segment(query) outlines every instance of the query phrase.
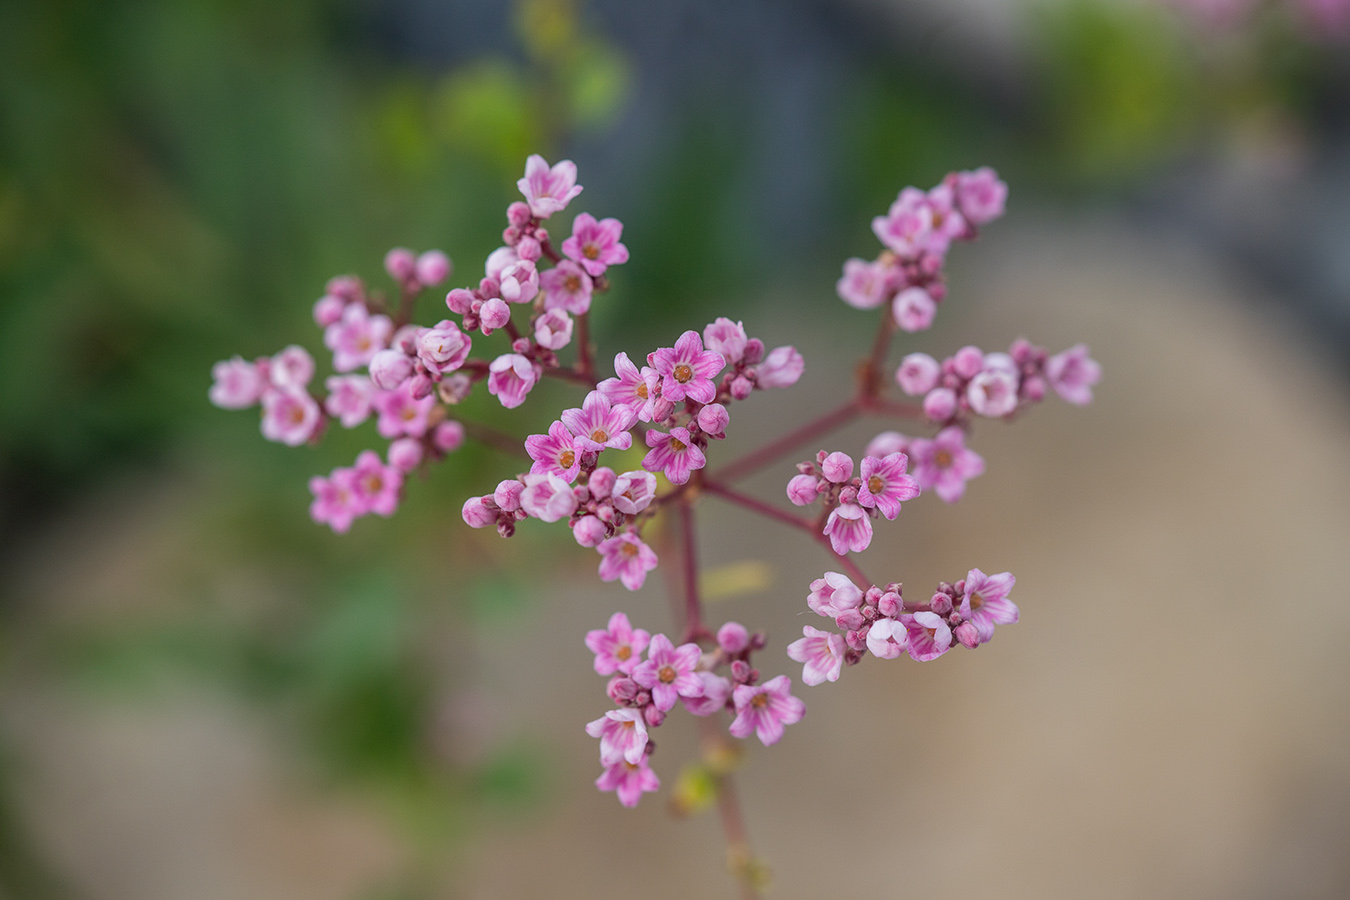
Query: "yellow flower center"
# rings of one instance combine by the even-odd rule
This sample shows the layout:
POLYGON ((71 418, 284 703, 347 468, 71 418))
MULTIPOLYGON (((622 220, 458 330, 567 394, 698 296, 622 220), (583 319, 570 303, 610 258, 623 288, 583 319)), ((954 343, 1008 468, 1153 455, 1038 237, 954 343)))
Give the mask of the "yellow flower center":
POLYGON ((753 697, 750 702, 753 707, 760 708, 767 707, 769 700, 767 693, 761 692, 753 697))
POLYGON ((637 545, 633 543, 625 542, 621 548, 620 552, 625 556, 630 557, 636 557, 639 551, 637 545))
POLYGON ((591 439, 596 442, 604 442, 608 440, 608 434, 602 429, 596 429, 592 432, 591 439))
POLYGON ((598 246, 592 243, 586 243, 583 248, 583 253, 586 258, 592 260, 598 259, 599 254, 599 250, 598 246))
POLYGON ((578 276, 574 274, 566 277, 563 282, 565 290, 571 293, 579 292, 581 286, 581 282, 578 276))
POLYGON ((645 400, 648 399, 648 389, 646 383, 644 382, 637 385, 636 390, 637 396, 645 400))
POLYGON ((693 376, 693 370, 689 365, 683 364, 679 364, 674 367, 673 374, 676 380, 681 383, 687 383, 693 376))
POLYGON ((868 481, 868 489, 873 494, 878 493, 884 488, 884 480, 879 476, 873 475, 868 481))
POLYGON ((973 592, 970 597, 970 609, 973 611, 981 608, 984 603, 984 600, 978 592, 973 592))
POLYGON ((621 645, 615 653, 616 658, 622 661, 625 661, 632 657, 632 647, 628 645, 621 645))
POLYGON ((671 666, 664 666, 659 671, 658 675, 659 679, 662 683, 669 684, 675 680, 676 676, 676 672, 671 666))
POLYGON ((575 452, 571 450, 564 450, 560 455, 559 459, 560 465, 564 468, 570 468, 575 461, 575 452))
POLYGON ((949 451, 942 449, 937 452, 935 456, 935 464, 940 468, 944 469, 950 467, 953 461, 953 457, 949 451))

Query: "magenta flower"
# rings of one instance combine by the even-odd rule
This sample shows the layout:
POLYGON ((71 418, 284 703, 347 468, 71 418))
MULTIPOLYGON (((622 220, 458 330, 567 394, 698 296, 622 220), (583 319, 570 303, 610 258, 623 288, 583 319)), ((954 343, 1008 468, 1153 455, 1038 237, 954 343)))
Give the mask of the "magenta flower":
POLYGON ((868 309, 877 307, 885 300, 888 286, 888 267, 878 262, 868 262, 858 258, 852 258, 844 262, 843 275, 837 283, 837 293, 843 301, 858 309, 868 309))
POLYGON ((403 473, 393 465, 386 466, 374 451, 366 450, 358 456, 354 469, 354 488, 361 502, 368 511, 387 517, 393 514, 399 504, 399 494, 403 481, 403 473))
POLYGON ((858 494, 858 503, 865 508, 875 507, 889 520, 894 520, 898 515, 902 502, 918 496, 920 492, 916 479, 906 473, 908 462, 907 454, 896 452, 882 458, 870 456, 864 458, 861 465, 861 483, 858 494))
POLYGON ((514 408, 521 405, 540 377, 540 370, 523 355, 513 353, 500 355, 489 365, 488 392, 497 396, 503 407, 514 408))
POLYGON ((843 503, 831 511, 823 532, 830 540, 834 553, 841 555, 849 551, 860 552, 868 547, 872 538, 873 531, 870 518, 862 508, 855 503, 843 503))
POLYGON ((648 362, 662 378, 661 393, 665 400, 676 403, 687 398, 703 403, 712 403, 716 394, 716 387, 713 380, 725 367, 726 361, 721 353, 703 349, 702 339, 697 332, 690 330, 683 333, 672 348, 661 348, 649 355, 648 362))
POLYGON ((632 670, 632 678, 640 685, 650 690, 653 702, 660 711, 669 711, 680 697, 697 697, 703 694, 703 683, 695 671, 702 653, 696 643, 686 643, 676 648, 665 634, 657 634, 651 638, 646 661, 639 664, 632 670))
POLYGON ((586 729, 587 734, 600 740, 600 759, 602 765, 611 766, 622 761, 636 765, 643 759, 648 738, 647 729, 641 711, 629 708, 608 711, 604 716, 587 724, 586 729))
POLYGON ((633 809, 638 803, 643 792, 656 792, 660 786, 659 778, 649 767, 645 756, 635 765, 622 760, 608 767, 595 781, 596 787, 603 792, 614 791, 623 806, 633 809))
POLYGON ((262 397, 262 409, 261 432, 266 439, 292 446, 298 446, 310 440, 317 432, 322 422, 322 415, 318 403, 302 389, 296 388, 277 389, 272 388, 265 391, 262 397))
POLYGON ((560 476, 568 485, 577 479, 581 464, 581 453, 572 435, 562 422, 556 421, 550 425, 547 435, 530 435, 525 442, 525 449, 533 461, 530 472, 535 473, 550 473, 560 476))
POLYGON ((925 192, 913 187, 906 187, 900 193, 889 209, 888 215, 875 217, 872 224, 873 232, 885 246, 904 259, 912 259, 925 247, 933 228, 932 211, 925 192))
POLYGON ((993 168, 983 167, 973 171, 956 173, 955 192, 956 201, 966 219, 977 227, 1001 217, 1004 213, 1008 189, 1006 184, 1000 180, 993 168))
POLYGON ((626 614, 617 611, 610 618, 606 629, 589 631, 585 638, 585 646, 595 654, 593 666, 597 673, 604 676, 611 675, 617 671, 627 675, 632 673, 648 643, 651 635, 645 630, 632 628, 626 614))
POLYGON ((963 431, 957 425, 942 430, 932 440, 916 438, 910 442, 909 454, 914 463, 913 476, 922 490, 932 489, 945 502, 954 503, 963 496, 966 482, 983 473, 985 464, 981 456, 965 447, 963 431))
POLYGON ((1082 343, 1046 360, 1045 370, 1046 376, 1054 390, 1066 401, 1076 405, 1085 405, 1091 403, 1093 396, 1091 387, 1097 383, 1101 375, 1101 365, 1088 356, 1088 347, 1082 343))
POLYGON ((702 682, 703 692, 699 697, 683 697, 683 703, 686 709, 695 716, 706 717, 717 713, 724 709, 732 693, 733 685, 729 679, 710 672, 701 671, 695 673, 702 682))
POLYGON ((618 219, 608 218, 598 221, 588 213, 582 213, 573 221, 573 234, 563 242, 562 249, 564 255, 577 262, 592 276, 602 275, 608 266, 626 263, 629 256, 627 248, 620 241, 623 225, 618 219))
POLYGON ((593 283, 591 278, 579 264, 570 260, 563 260, 556 266, 540 274, 540 287, 544 294, 544 305, 546 310, 561 309, 580 316, 588 311, 592 301, 593 283))
POLYGON ((807 600, 808 607, 817 614, 831 618, 835 618, 847 610, 857 608, 863 600, 863 591, 854 584, 847 576, 837 572, 826 572, 823 577, 812 582, 807 600))
POLYGON ((790 694, 790 679, 784 675, 780 675, 758 686, 742 685, 735 688, 733 695, 736 717, 728 731, 737 738, 746 738, 754 732, 766 747, 781 739, 785 726, 800 721, 806 711, 804 702, 790 694))
POLYGON ((363 375, 333 376, 326 379, 325 385, 329 393, 324 402, 325 409, 329 415, 337 418, 345 428, 353 428, 365 421, 370 415, 375 388, 369 378, 363 375))
POLYGON ((627 532, 604 541, 596 548, 602 557, 599 567, 599 574, 602 580, 608 582, 618 579, 629 591, 639 590, 645 581, 646 574, 657 566, 659 557, 635 533, 627 532))
POLYGON ((728 365, 733 365, 740 361, 745 352, 749 340, 742 322, 734 322, 724 317, 720 317, 706 326, 703 332, 703 341, 707 350, 721 354, 728 365))
POLYGON ((368 364, 376 353, 386 348, 393 331, 392 321, 385 315, 370 315, 363 303, 352 303, 344 309, 340 320, 325 328, 324 345, 334 352, 333 367, 337 372, 347 372, 368 364))
POLYGON ((1017 579, 1009 572, 987 575, 977 568, 969 571, 965 581, 965 590, 959 609, 961 616, 976 627, 980 644, 989 641, 993 636, 995 624, 1015 624, 1019 618, 1019 609, 1008 597, 1017 579))
POLYGON ((755 367, 756 384, 763 389, 786 387, 796 384, 804 370, 804 360, 801 354, 791 345, 776 348, 769 353, 763 362, 755 367))
POLYGON ((625 406, 613 406, 603 393, 597 390, 589 393, 583 402, 582 408, 565 410, 561 414, 561 419, 576 436, 575 440, 579 449, 599 452, 607 448, 627 451, 632 445, 632 437, 629 431, 637 420, 636 412, 625 406))
POLYGON ((394 391, 379 391, 374 395, 373 405, 378 415, 377 429, 380 435, 390 439, 406 435, 413 437, 423 437, 428 426, 428 417, 437 400, 432 394, 419 399, 413 399, 411 379, 394 391))
POLYGON ((642 466, 650 472, 664 471, 667 478, 674 484, 683 484, 688 481, 692 471, 703 468, 706 463, 706 457, 702 450, 693 444, 688 428, 676 427, 668 434, 652 429, 646 432, 644 438, 651 450, 643 457, 642 466))
POLYGON ((787 645, 787 655, 793 660, 804 664, 802 680, 808 686, 815 686, 825 681, 836 682, 841 674, 846 648, 844 639, 840 634, 820 630, 810 626, 803 626, 804 637, 787 645))
POLYGON ((524 488, 520 496, 520 504, 527 514, 546 522, 552 522, 569 517, 576 509, 578 501, 569 484, 556 474, 548 473, 531 473, 524 476, 524 488))
POLYGON ((631 361, 625 351, 616 355, 614 363, 616 377, 603 380, 597 385, 597 389, 616 407, 622 406, 630 408, 640 421, 650 421, 650 415, 642 415, 647 407, 651 392, 644 374, 653 370, 645 368, 640 371, 631 361))
POLYGON ((905 614, 899 617, 907 632, 908 650, 911 657, 917 661, 929 661, 942 655, 951 647, 952 635, 950 628, 944 618, 933 612, 923 611, 912 614, 905 614))
POLYGON ((867 650, 879 658, 890 659, 898 657, 908 649, 908 631, 902 623, 892 618, 881 618, 872 623, 868 631, 866 639, 867 650))
POLYGON ((334 532, 341 534, 348 531, 354 519, 367 513, 355 485, 355 471, 347 468, 334 469, 328 478, 317 476, 310 479, 309 488, 314 497, 309 509, 310 518, 316 523, 329 525, 334 532))
POLYGON ((242 409, 252 406, 258 402, 266 385, 266 381, 255 365, 244 360, 238 355, 229 360, 216 363, 212 368, 213 383, 208 395, 211 403, 223 409, 242 409))
POLYGON ((618 476, 613 486, 610 496, 611 501, 617 510, 628 515, 635 515, 649 506, 654 496, 657 482, 655 476, 649 472, 636 470, 618 476))
POLYGON ((575 164, 569 160, 561 161, 551 167, 542 156, 535 154, 528 157, 524 176, 517 181, 518 188, 526 200, 533 215, 541 219, 546 219, 563 208, 584 189, 576 184, 577 172, 575 164))

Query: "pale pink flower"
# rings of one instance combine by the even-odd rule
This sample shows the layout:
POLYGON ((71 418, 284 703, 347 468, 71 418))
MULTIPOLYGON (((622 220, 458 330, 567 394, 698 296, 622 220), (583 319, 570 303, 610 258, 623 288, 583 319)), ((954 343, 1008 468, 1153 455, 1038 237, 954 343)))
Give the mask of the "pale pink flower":
POLYGON ((852 258, 845 261, 843 268, 843 275, 837 284, 837 294, 848 304, 859 309, 868 309, 878 307, 885 299, 888 288, 888 267, 879 262, 870 262, 857 258, 852 258))
POLYGON ((933 490, 944 502, 953 503, 963 496, 966 482, 983 473, 985 465, 981 456, 964 446, 964 432, 957 425, 942 430, 932 440, 916 438, 910 442, 909 455, 914 464, 913 476, 922 490, 933 490))
POLYGON ((923 611, 912 614, 905 614, 899 617, 907 632, 907 649, 910 656, 917 661, 929 661, 942 655, 951 647, 952 635, 949 625, 944 618, 932 612, 923 611))
POLYGON ((643 373, 651 371, 645 367, 640 371, 624 351, 616 355, 614 362, 616 377, 603 380, 597 386, 597 390, 604 394, 613 406, 628 406, 641 421, 650 421, 650 415, 644 417, 643 413, 649 401, 651 391, 643 373))
POLYGON ((538 293, 540 285, 539 273, 534 262, 528 260, 520 259, 502 270, 499 275, 499 289, 501 298, 510 303, 526 303, 532 300, 538 293))
POLYGON ((880 618, 873 622, 868 631, 866 639, 867 648, 873 655, 883 659, 893 659, 905 653, 908 647, 908 631, 902 623, 893 618, 880 618))
POLYGON ((873 231, 883 244, 902 258, 912 259, 925 247, 933 229, 932 209, 927 201, 927 193, 914 187, 905 187, 890 207, 887 215, 874 218, 872 225, 873 231))
POLYGON ((962 213, 969 222, 977 226, 993 221, 1004 214, 1008 188, 992 168, 984 167, 976 170, 956 173, 955 196, 962 213))
POLYGON ((719 628, 716 637, 717 646, 729 654, 739 654, 750 645, 750 636, 748 630, 738 622, 728 621, 719 628))
POLYGON ((672 484, 683 484, 688 481, 692 471, 703 468, 706 464, 706 456, 700 448, 693 444, 688 428, 676 427, 668 434, 652 429, 646 432, 644 438, 650 449, 642 461, 642 467, 652 472, 663 471, 672 484))
POLYGON ((1088 356, 1088 347, 1084 344, 1079 344, 1046 360, 1045 370, 1046 376, 1054 390, 1065 400, 1076 405, 1085 405, 1091 403, 1093 397, 1092 388, 1101 377, 1101 365, 1088 356))
POLYGON ((375 386, 383 390, 392 391, 397 389, 414 374, 415 370, 413 359, 400 349, 386 349, 375 353, 368 364, 370 377, 375 386))
POLYGON ((386 466, 374 451, 366 450, 359 455, 354 466, 354 489, 367 510, 385 517, 391 516, 399 504, 399 494, 403 481, 403 473, 396 466, 386 466))
POLYGON ((411 379, 396 390, 375 392, 372 405, 378 414, 377 430, 381 436, 390 439, 402 436, 421 437, 426 433, 429 415, 436 402, 435 397, 431 394, 415 400, 412 392, 413 386, 411 379))
POLYGON ((697 332, 690 330, 683 333, 672 348, 660 348, 649 355, 648 362, 662 378, 661 393, 665 400, 676 403, 687 397, 701 403, 711 403, 716 395, 716 387, 713 380, 725 367, 726 361, 721 353, 703 349, 702 339, 697 332))
POLYGON ((545 522, 553 522, 570 516, 576 509, 578 502, 568 482, 554 474, 529 473, 522 477, 525 487, 520 496, 521 507, 528 514, 545 522))
POLYGON ((540 274, 540 287, 544 294, 544 309, 562 309, 576 315, 586 314, 592 302, 593 283, 589 274, 577 263, 571 260, 563 260, 554 267, 545 271, 540 274))
POLYGON ((432 443, 435 448, 443 453, 449 453, 458 449, 463 443, 466 436, 464 426, 459 422, 452 420, 442 422, 436 426, 432 433, 432 443))
POLYGON ((629 256, 627 248, 620 242, 623 226, 619 219, 609 218, 598 221, 587 212, 577 216, 573 223, 573 234, 563 242, 562 249, 564 255, 577 262, 592 276, 602 275, 609 266, 627 263, 629 256))
POLYGON ((930 328, 934 319, 937 307, 930 294, 920 287, 909 287, 896 295, 892 303, 892 313, 897 326, 903 331, 913 333, 930 328))
POLYGON ((573 537, 580 546, 591 548, 597 547, 608 535, 608 527, 596 515, 585 515, 572 523, 573 537))
POLYGON ((528 436, 525 442, 525 449, 533 461, 530 472, 535 473, 551 473, 559 476, 570 485, 578 476, 581 463, 581 454, 573 436, 562 422, 554 421, 550 426, 547 435, 536 434, 528 436))
POLYGON ((860 552, 868 547, 872 538, 873 531, 870 518, 862 508, 855 503, 843 503, 831 511, 823 532, 830 540, 834 553, 841 555, 849 551, 860 552))
POLYGON ((837 450, 828 454, 821 463, 821 472, 828 481, 838 484, 848 482, 852 477, 855 462, 846 454, 837 450))
POLYGON ((313 319, 320 328, 324 328, 340 319, 347 302, 343 299, 332 295, 323 295, 313 306, 313 319))
POLYGON ((653 498, 657 483, 654 475, 646 471, 635 470, 618 475, 609 497, 615 508, 621 512, 630 515, 635 515, 649 506, 653 498))
POLYGON ((795 347, 789 345, 776 348, 769 353, 763 362, 755 367, 756 383, 760 388, 777 388, 790 386, 796 383, 804 371, 804 359, 795 347))
POLYGON ((1019 609, 1008 597, 1017 579, 1009 572, 987 575, 977 568, 969 571, 965 580, 964 592, 959 609, 961 616, 975 626, 981 644, 992 639, 995 624, 1015 624, 1019 618, 1019 609))
POLYGON ((899 432, 893 431, 886 431, 879 434, 870 441, 865 450, 865 456, 883 458, 897 452, 907 453, 910 441, 909 437, 899 432))
POLYGON ((939 257, 945 256, 953 239, 963 236, 967 229, 967 222, 955 205, 955 195, 950 185, 942 183, 927 192, 926 200, 931 212, 932 228, 924 247, 926 251, 939 257))
POLYGON ((326 379, 325 386, 329 393, 324 402, 324 406, 329 415, 337 418, 345 428, 353 428, 365 421, 370 416, 375 388, 368 377, 361 375, 351 376, 332 376, 326 379))
POLYGON ((734 322, 724 317, 720 317, 706 326, 703 332, 703 342, 707 350, 721 354, 728 365, 733 365, 741 360, 749 340, 742 322, 734 322))
POLYGON ((576 184, 577 170, 575 164, 569 160, 560 161, 551 167, 542 156, 535 154, 528 157, 524 175, 517 183, 518 188, 526 200, 533 215, 541 219, 546 219, 563 208, 584 189, 576 184))
POLYGON ((675 647, 668 637, 662 634, 652 636, 647 652, 647 659, 633 668, 631 676, 636 683, 650 690, 654 705, 663 712, 672 709, 679 697, 697 697, 703 693, 703 683, 694 672, 701 656, 700 648, 694 643, 688 643, 675 647))
POLYGON ((423 443, 417 439, 405 437, 395 440, 390 444, 387 455, 390 464, 405 473, 413 471, 421 462, 424 455, 423 443))
POLYGON ((333 353, 333 368, 339 372, 347 372, 369 364, 374 355, 387 347, 393 331, 392 321, 385 315, 370 315, 363 303, 352 303, 345 308, 341 319, 325 328, 324 343, 333 353))
POLYGON ((843 664, 846 647, 843 637, 836 633, 819 630, 811 626, 803 626, 804 637, 788 644, 787 655, 793 660, 804 664, 802 680, 805 685, 814 686, 826 681, 834 682, 839 679, 843 664))
POLYGON ((497 396, 503 407, 514 408, 521 405, 540 377, 540 370, 527 358, 519 354, 512 353, 500 355, 489 365, 488 392, 497 396))
POLYGON ((928 392, 923 401, 923 410, 926 417, 930 420, 936 422, 944 422, 951 418, 957 409, 958 401, 956 394, 952 389, 945 387, 938 387, 928 392))
POLYGON ((616 612, 610 618, 606 629, 588 631, 584 644, 596 655, 592 666, 599 675, 608 676, 617 671, 626 675, 631 674, 649 643, 650 635, 646 630, 632 628, 628 618, 624 612, 616 612))
POLYGON ((435 327, 426 329, 419 333, 416 340, 418 358, 429 371, 435 373, 445 373, 453 371, 462 366, 471 349, 471 338, 460 330, 457 324, 449 320, 441 320, 435 327))
POLYGON ((909 461, 905 453, 895 452, 883 458, 868 456, 863 459, 861 466, 861 483, 857 498, 860 505, 867 508, 875 507, 889 520, 894 520, 898 515, 902 502, 918 497, 920 489, 915 479, 906 473, 909 461))
POLYGON ((266 439, 292 446, 298 446, 310 440, 317 432, 322 422, 322 415, 318 403, 301 388, 270 388, 262 395, 262 409, 261 432, 266 439))
POLYGON ((384 265, 387 272, 396 282, 408 282, 415 279, 416 269, 416 256, 410 249, 399 247, 388 250, 384 260, 384 265))
POLYGON ((693 715, 703 717, 713 715, 723 710, 732 693, 733 683, 727 678, 705 671, 695 673, 702 683, 703 693, 699 697, 682 697, 683 706, 693 715))
POLYGON ((565 410, 561 414, 561 418, 575 436, 577 448, 598 452, 607 449, 628 450, 632 444, 632 437, 629 431, 636 422, 636 413, 627 406, 613 406, 604 394, 597 390, 589 393, 583 402, 582 408, 565 410))
POLYGON ((785 675, 780 675, 758 686, 742 685, 735 688, 732 696, 737 716, 728 730, 736 738, 748 738, 751 733, 755 733, 766 747, 773 744, 783 737, 784 726, 800 721, 806 711, 804 702, 790 694, 791 680, 785 675))
POLYGON ((317 476, 310 479, 309 486, 314 498, 308 511, 314 523, 329 525, 335 533, 346 533, 355 518, 365 514, 366 510, 354 485, 355 475, 352 469, 339 468, 334 470, 328 478, 317 476))
POLYGON ((847 610, 856 608, 862 603, 864 592, 846 576, 837 572, 826 572, 822 578, 814 580, 811 584, 807 602, 810 609, 820 615, 830 618, 835 618, 847 610))
POLYGON ((600 739, 600 757, 602 765, 611 766, 621 761, 626 761, 635 765, 643 759, 648 738, 646 725, 639 710, 629 708, 608 711, 603 717, 586 724, 587 735, 600 739))
POLYGON ((660 787, 660 781, 657 775, 650 769, 645 755, 635 764, 621 760, 607 767, 604 773, 596 779, 595 786, 603 792, 615 791, 617 797, 623 806, 630 808, 636 807, 643 793, 657 791, 660 787))
POLYGON ((313 376, 315 369, 314 360, 307 350, 297 345, 290 345, 270 358, 267 368, 268 377, 273 387, 303 389, 307 387, 313 376))
POLYGON ((449 276, 452 267, 450 259, 444 252, 437 250, 430 250, 424 252, 417 257, 415 268, 415 275, 417 282, 421 285, 430 287, 440 284, 449 276))
POLYGON ((629 591, 639 590, 645 582, 646 574, 657 566, 659 557, 635 533, 625 532, 603 542, 596 548, 602 557, 599 567, 599 574, 602 580, 608 582, 618 579, 629 591))
POLYGON ((815 475, 799 474, 789 480, 786 490, 788 498, 796 506, 806 506, 812 504, 819 497, 818 486, 820 482, 815 475))
POLYGON ((1018 405, 1018 376, 1001 368, 983 370, 975 376, 966 387, 966 399, 972 411, 979 415, 994 418, 1003 417, 1015 411, 1018 405))
POLYGON ((212 368, 213 383, 208 395, 211 403, 223 409, 242 409, 255 405, 261 397, 267 382, 254 364, 246 361, 238 355, 229 360, 218 362, 212 368))

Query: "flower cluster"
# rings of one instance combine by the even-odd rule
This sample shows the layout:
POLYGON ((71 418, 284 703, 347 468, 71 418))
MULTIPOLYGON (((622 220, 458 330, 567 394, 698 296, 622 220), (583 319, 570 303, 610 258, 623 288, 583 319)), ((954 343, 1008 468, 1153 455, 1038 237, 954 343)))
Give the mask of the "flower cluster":
POLYGON ((992 639, 995 624, 1016 624, 1020 612, 1008 597, 1016 579, 1010 572, 990 576, 974 568, 956 584, 941 583, 926 603, 909 603, 902 598, 902 585, 894 583, 881 587, 873 585, 864 590, 842 573, 828 572, 812 583, 807 606, 819 615, 833 619, 843 634, 804 626, 803 637, 788 646, 788 657, 804 664, 803 680, 808 686, 838 680, 844 664, 855 665, 867 653, 886 660, 905 654, 918 661, 934 660, 958 643, 972 649, 992 639))
POLYGON ((863 458, 860 477, 854 477, 854 460, 843 452, 819 452, 815 464, 804 462, 798 465, 798 474, 788 481, 787 496, 794 505, 807 506, 822 498, 828 514, 823 532, 829 539, 835 553, 860 552, 869 546, 873 533, 871 518, 879 514, 892 521, 898 516, 902 502, 918 496, 921 490, 919 482, 907 472, 909 459, 903 451, 889 452, 884 455, 872 455, 869 447, 869 454, 863 458))
POLYGON ((739 739, 755 734, 766 747, 781 739, 786 725, 798 722, 805 713, 805 703, 790 694, 790 678, 780 675, 758 685, 760 674, 750 663, 751 654, 765 647, 765 637, 734 622, 726 622, 716 633, 716 649, 706 654, 693 641, 677 646, 665 635, 632 628, 626 613, 616 612, 605 629, 588 631, 584 642, 594 655, 593 667, 598 674, 609 677, 606 694, 618 707, 586 725, 587 734, 600 740, 600 761, 605 770, 595 783, 601 791, 615 790, 622 805, 635 807, 642 793, 659 790, 660 780, 649 767, 647 758, 655 749, 648 730, 659 727, 678 703, 695 716, 706 717, 730 709, 735 715, 728 732, 739 739), (715 672, 724 666, 728 672, 726 677, 715 672))
POLYGON ((845 262, 837 288, 840 298, 853 307, 866 310, 889 302, 896 326, 909 333, 930 328, 938 305, 947 295, 942 266, 952 241, 969 241, 978 237, 978 228, 1002 216, 1008 189, 992 169, 982 168, 975 171, 951 173, 938 185, 927 192, 910 186, 902 189, 886 215, 874 218, 872 229, 886 249, 872 262, 853 257, 845 262))

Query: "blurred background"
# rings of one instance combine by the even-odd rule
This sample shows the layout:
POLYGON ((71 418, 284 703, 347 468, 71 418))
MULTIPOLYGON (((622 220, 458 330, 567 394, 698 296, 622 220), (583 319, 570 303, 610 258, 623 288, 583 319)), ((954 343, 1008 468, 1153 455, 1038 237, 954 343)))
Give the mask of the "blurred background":
MULTIPOLYGON (((979 568, 1017 573, 1022 622, 988 646, 929 664, 871 661, 803 694, 811 711, 772 752, 752 745, 739 781, 752 839, 786 898, 861 890, 875 896, 1338 898, 1350 895, 1350 603, 1350 394, 1350 4, 1336 0, 670 0, 296 0, 9 0, 0 17, 0 897, 84 900, 592 897, 617 885, 654 897, 733 896, 714 813, 674 817, 665 804, 697 742, 688 718, 672 717, 654 762, 667 788, 632 812, 593 790, 595 744, 581 729, 608 706, 580 638, 619 608, 652 632, 673 628, 660 577, 635 596, 595 579, 595 558, 554 529, 524 529, 510 543, 462 526, 459 504, 515 470, 513 460, 468 447, 410 490, 395 519, 363 519, 342 538, 308 521, 308 482, 372 443, 372 426, 296 451, 260 440, 253 413, 226 413, 206 403, 212 362, 302 343, 324 361, 309 309, 329 276, 353 271, 376 283, 388 247, 444 248, 467 285, 495 246, 527 154, 576 160, 585 189, 575 209, 622 218, 631 257, 593 317, 602 354, 639 353, 725 314, 770 343, 796 342, 809 364, 798 387, 747 403, 722 458, 830 403, 871 334, 872 316, 845 307, 833 292, 843 259, 878 252, 869 224, 905 185, 932 186, 949 170, 994 165, 1011 186, 1009 215, 949 257, 951 292, 935 329, 896 345, 943 355, 968 342, 999 350, 1021 334, 1055 352, 1085 340, 1106 369, 1093 407, 1048 402, 1012 427, 986 423, 974 438, 989 467, 956 507, 922 497, 862 555, 868 572, 925 586, 979 568)), ((721 598, 709 614, 770 632, 762 669, 801 676, 780 650, 800 633, 806 586, 830 561, 711 501, 701 507, 703 554, 721 598)), ((513 417, 477 396, 465 414, 526 435, 579 395, 553 384, 513 417)), ((830 443, 855 455, 886 422, 871 421, 830 443)), ((750 481, 761 497, 781 497, 783 470, 750 481)))

